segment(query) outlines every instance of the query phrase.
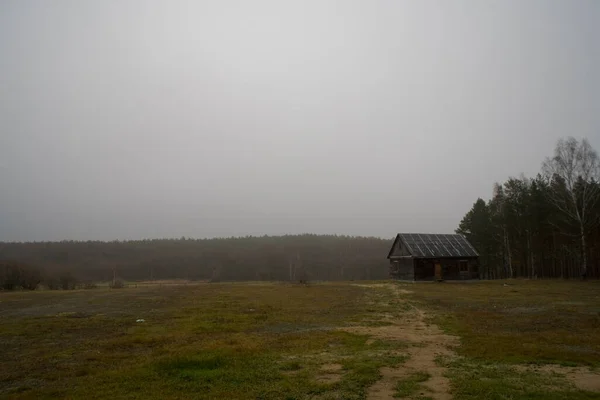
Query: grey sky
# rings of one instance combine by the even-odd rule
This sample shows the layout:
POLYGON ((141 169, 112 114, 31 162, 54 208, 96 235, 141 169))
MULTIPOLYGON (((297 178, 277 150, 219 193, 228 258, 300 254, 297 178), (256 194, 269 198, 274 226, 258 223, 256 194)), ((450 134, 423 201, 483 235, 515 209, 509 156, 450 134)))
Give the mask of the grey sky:
POLYGON ((586 137, 600 151, 600 0, 356 1, 245 1, 3 0, 0 5, 0 240, 121 239, 151 237, 201 237, 308 232, 392 236, 396 231, 451 232, 478 196, 490 197, 493 183, 523 173, 534 176, 560 136, 586 137))

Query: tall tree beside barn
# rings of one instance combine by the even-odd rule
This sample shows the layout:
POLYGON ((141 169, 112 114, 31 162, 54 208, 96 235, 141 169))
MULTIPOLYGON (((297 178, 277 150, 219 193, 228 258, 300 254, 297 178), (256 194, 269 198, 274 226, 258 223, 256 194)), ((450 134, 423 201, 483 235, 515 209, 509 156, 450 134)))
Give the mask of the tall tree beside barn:
POLYGON ((493 191, 494 195, 490 203, 491 217, 493 223, 492 226, 496 227, 494 238, 500 244, 503 272, 505 274, 510 278, 514 277, 513 270, 512 253, 510 235, 510 230, 513 225, 510 225, 508 209, 509 208, 503 185, 495 182, 493 191))
POLYGON ((512 253, 511 262, 516 271, 513 271, 514 275, 535 277, 535 258, 533 249, 534 233, 538 231, 534 219, 535 213, 532 194, 533 181, 523 176, 519 178, 510 178, 504 185, 505 207, 505 212, 506 224, 508 232, 508 239, 512 253))
POLYGON ((594 209, 600 197, 600 188, 598 184, 600 177, 600 165, 597 152, 592 148, 588 141, 584 139, 580 142, 572 137, 558 141, 555 149, 554 156, 549 158, 544 162, 543 171, 550 184, 551 189, 548 193, 550 201, 567 224, 573 225, 581 243, 581 277, 586 278, 588 271, 588 263, 587 252, 588 248, 587 239, 588 233, 599 225, 598 215, 594 213, 594 209))
POLYGON ((480 255, 481 269, 482 277, 488 279, 497 277, 496 271, 491 267, 495 265, 495 260, 496 246, 494 242, 493 235, 494 227, 492 223, 490 208, 483 199, 479 198, 473 205, 470 211, 464 217, 460 223, 456 232, 466 237, 469 241, 478 251, 480 255))

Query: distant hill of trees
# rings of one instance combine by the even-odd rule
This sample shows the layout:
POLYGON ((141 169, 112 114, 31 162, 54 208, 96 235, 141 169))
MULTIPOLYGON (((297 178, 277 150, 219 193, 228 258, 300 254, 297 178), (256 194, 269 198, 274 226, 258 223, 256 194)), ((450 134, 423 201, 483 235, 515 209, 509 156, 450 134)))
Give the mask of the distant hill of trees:
POLYGON ((493 197, 487 202, 479 198, 462 220, 457 232, 465 235, 480 252, 481 273, 483 278, 529 277, 554 278, 600 277, 600 164, 597 154, 586 140, 580 142, 572 137, 558 142, 554 155, 545 161, 541 173, 534 178, 510 178, 505 183, 495 185, 493 197))
POLYGON ((347 280, 386 279, 388 275, 387 253, 393 241, 376 238, 305 234, 305 235, 273 236, 214 239, 168 239, 106 242, 94 241, 81 242, 75 241, 15 243, 0 243, 0 260, 12 260, 12 264, 4 263, 4 269, 0 268, 0 284, 10 275, 13 283, 18 279, 18 271, 27 271, 27 277, 31 276, 30 268, 38 271, 34 276, 41 281, 62 279, 63 283, 55 283, 56 287, 69 286, 69 276, 85 282, 112 281, 114 277, 125 280, 145 280, 178 279, 226 281, 263 280, 347 280))

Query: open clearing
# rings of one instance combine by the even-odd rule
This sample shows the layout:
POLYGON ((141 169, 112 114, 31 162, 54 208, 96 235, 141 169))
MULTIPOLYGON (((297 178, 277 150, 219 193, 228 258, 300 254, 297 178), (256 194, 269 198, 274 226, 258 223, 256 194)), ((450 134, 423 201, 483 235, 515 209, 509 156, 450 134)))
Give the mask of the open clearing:
POLYGON ((408 284, 387 282, 335 283, 304 285, 265 283, 240 283, 143 286, 119 290, 101 289, 74 291, 0 293, 0 398, 29 399, 51 398, 88 399, 364 399, 600 399, 600 282, 518 281, 506 283, 497 281, 476 283, 408 284))

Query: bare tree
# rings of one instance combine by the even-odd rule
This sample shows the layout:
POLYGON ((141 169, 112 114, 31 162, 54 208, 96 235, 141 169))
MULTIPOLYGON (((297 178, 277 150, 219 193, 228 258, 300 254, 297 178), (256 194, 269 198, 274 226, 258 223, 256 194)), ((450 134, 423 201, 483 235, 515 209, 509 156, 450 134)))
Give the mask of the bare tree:
POLYGON ((289 271, 289 277, 290 281, 294 281, 295 279, 296 272, 295 267, 296 267, 292 258, 288 261, 289 271))
POLYGON ((212 262, 212 270, 211 275, 210 282, 218 282, 221 280, 222 264, 220 260, 216 260, 212 262))
POLYGON ((567 222, 571 223, 578 228, 578 233, 581 243, 581 254, 582 260, 581 275, 584 279, 587 274, 587 257, 586 234, 597 225, 599 221, 592 211, 594 206, 600 197, 599 181, 600 175, 600 165, 597 153, 585 138, 580 143, 573 137, 561 140, 557 143, 553 157, 546 159, 543 165, 543 171, 546 177, 551 184, 550 197, 551 202, 561 214, 567 222))
POLYGON ((295 266, 294 264, 295 273, 295 277, 298 281, 299 283, 303 284, 307 284, 308 282, 308 275, 303 262, 302 261, 301 257, 299 252, 297 252, 297 258, 295 266))
POLYGON ((502 185, 495 182, 493 192, 493 199, 496 204, 497 209, 496 212, 500 222, 501 232, 502 236, 501 240, 503 251, 503 267, 509 278, 513 278, 513 267, 511 245, 509 238, 507 225, 506 212, 506 197, 502 185))

